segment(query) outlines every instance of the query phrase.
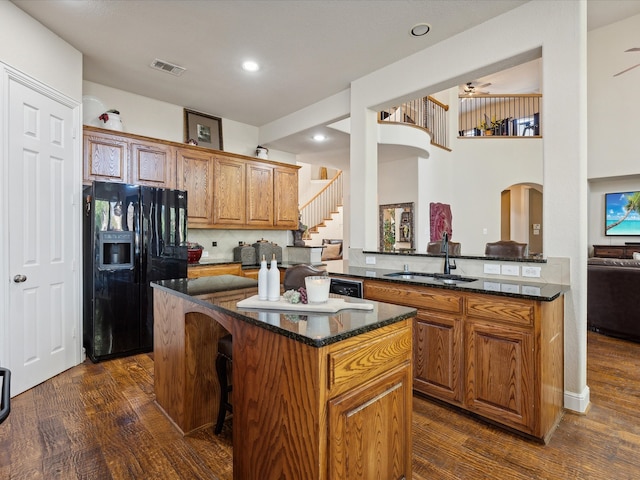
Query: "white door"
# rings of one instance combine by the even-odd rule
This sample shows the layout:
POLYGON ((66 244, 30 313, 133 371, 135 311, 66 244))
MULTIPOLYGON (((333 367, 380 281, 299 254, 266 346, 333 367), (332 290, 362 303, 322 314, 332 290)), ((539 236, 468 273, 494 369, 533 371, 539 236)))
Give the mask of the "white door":
POLYGON ((8 145, 6 159, 7 165, 8 219, 1 221, 8 230, 9 312, 8 324, 9 336, 9 367, 12 371, 11 394, 17 395, 80 362, 79 253, 79 218, 75 198, 79 199, 79 180, 74 186, 75 165, 79 150, 76 146, 74 118, 78 118, 78 106, 75 112, 69 101, 44 87, 15 73, 5 76, 3 92, 8 105, 8 116, 4 120, 4 129, 8 145))

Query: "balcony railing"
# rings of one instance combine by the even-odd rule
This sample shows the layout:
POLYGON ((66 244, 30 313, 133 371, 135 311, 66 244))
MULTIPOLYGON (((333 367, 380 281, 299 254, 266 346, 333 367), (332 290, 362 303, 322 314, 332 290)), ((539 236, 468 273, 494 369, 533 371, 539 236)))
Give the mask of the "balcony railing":
POLYGON ((538 137, 542 135, 540 110, 542 97, 540 94, 512 95, 478 95, 469 96, 460 96, 459 103, 459 137, 495 136, 500 137, 508 136, 513 137, 538 137))
POLYGON ((448 148, 447 122, 447 113, 449 106, 441 103, 432 97, 428 96, 411 101, 398 106, 387 109, 380 112, 379 121, 383 122, 400 123, 415 125, 428 131, 431 136, 431 144, 445 148, 448 148))

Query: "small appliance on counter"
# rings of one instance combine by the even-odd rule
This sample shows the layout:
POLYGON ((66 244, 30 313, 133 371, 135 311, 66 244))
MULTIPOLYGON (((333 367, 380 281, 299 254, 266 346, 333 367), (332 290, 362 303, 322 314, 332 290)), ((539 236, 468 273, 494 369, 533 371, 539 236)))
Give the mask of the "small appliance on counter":
MULTIPOLYGON (((262 257, 257 257, 257 253, 255 248, 253 246, 243 242, 239 242, 239 245, 233 249, 233 257, 234 261, 241 261, 242 265, 256 265, 262 257)), ((264 258, 270 258, 269 256, 264 258)))
POLYGON ((260 239, 253 244, 253 248, 255 249, 256 259, 261 260, 263 255, 269 261, 271 260, 274 254, 278 263, 282 263, 282 248, 276 244, 268 241, 264 239, 260 239))

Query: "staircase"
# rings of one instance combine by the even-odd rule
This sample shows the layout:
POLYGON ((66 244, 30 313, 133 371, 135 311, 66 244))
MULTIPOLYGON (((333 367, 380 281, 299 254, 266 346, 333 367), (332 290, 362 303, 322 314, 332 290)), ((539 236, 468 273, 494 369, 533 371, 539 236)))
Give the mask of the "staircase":
POLYGON ((301 218, 302 223, 308 227, 302 239, 310 239, 312 234, 318 233, 320 227, 325 226, 327 221, 331 220, 333 214, 338 213, 343 201, 343 180, 342 171, 338 171, 334 178, 320 191, 310 200, 300 208, 301 218))

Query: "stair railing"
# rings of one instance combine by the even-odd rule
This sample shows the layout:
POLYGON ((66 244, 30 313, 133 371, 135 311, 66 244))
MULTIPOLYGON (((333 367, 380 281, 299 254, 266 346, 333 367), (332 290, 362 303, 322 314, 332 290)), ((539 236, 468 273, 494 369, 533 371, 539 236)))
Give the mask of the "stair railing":
POLYGON ((302 223, 307 226, 307 230, 302 238, 309 238, 309 234, 318 231, 318 227, 324 225, 324 222, 331 219, 331 214, 337 212, 337 208, 342 205, 343 199, 343 180, 342 171, 339 171, 330 182, 312 198, 300 208, 301 218, 302 223))
POLYGON ((401 123, 414 125, 428 131, 431 136, 431 144, 443 148, 448 149, 448 121, 447 114, 449 107, 431 96, 427 96, 407 102, 399 106, 395 106, 379 112, 379 122, 401 123))

